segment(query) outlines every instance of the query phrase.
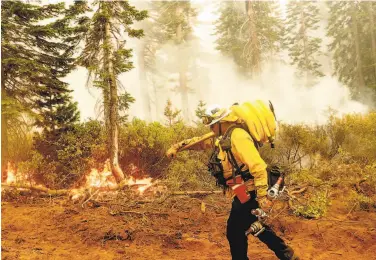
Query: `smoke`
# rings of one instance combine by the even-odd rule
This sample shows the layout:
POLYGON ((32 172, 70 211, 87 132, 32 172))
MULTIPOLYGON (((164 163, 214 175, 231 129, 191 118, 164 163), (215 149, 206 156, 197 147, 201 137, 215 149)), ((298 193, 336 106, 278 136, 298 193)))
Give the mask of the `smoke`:
MULTIPOLYGON (((237 71, 237 66, 231 58, 225 57, 215 49, 215 26, 213 22, 218 19, 218 2, 200 2, 196 1, 194 6, 198 12, 196 19, 192 21, 194 37, 190 40, 182 51, 172 44, 166 44, 159 49, 157 55, 157 67, 160 72, 158 76, 153 77, 154 83, 149 79, 148 93, 151 99, 152 119, 157 121, 164 122, 163 110, 167 99, 171 99, 174 106, 179 109, 183 108, 181 94, 175 90, 178 85, 178 74, 176 68, 180 63, 191 59, 191 69, 188 74, 189 86, 192 90, 188 95, 189 101, 190 120, 196 120, 194 112, 200 99, 209 104, 215 103, 224 106, 229 106, 235 102, 251 101, 256 99, 271 100, 275 108, 278 120, 288 123, 295 123, 324 124, 328 118, 328 108, 336 111, 338 115, 349 113, 363 113, 367 112, 367 105, 351 100, 348 88, 339 83, 336 77, 332 77, 330 59, 324 46, 323 51, 327 57, 321 57, 324 71, 326 76, 319 78, 313 86, 306 88, 296 76, 296 68, 285 63, 274 60, 265 63, 259 79, 253 80, 245 78, 237 71)), ((128 39, 127 43, 129 47, 135 49, 133 60, 135 68, 129 72, 122 74, 119 79, 124 87, 137 101, 131 105, 129 113, 131 117, 146 119, 146 114, 139 76, 138 59, 136 48, 141 45, 141 40, 135 39, 128 39)), ((324 37, 325 20, 324 20, 319 33, 324 37)), ((324 38, 325 43, 329 40, 324 38)), ((287 54, 282 54, 285 58, 287 54)))
MULTIPOLYGON (((325 123, 329 116, 328 109, 336 111, 338 115, 355 112, 362 113, 367 111, 367 107, 361 103, 351 100, 348 88, 339 83, 337 79, 331 76, 330 66, 324 64, 324 68, 327 75, 321 78, 311 87, 305 88, 296 75, 296 68, 285 63, 274 61, 264 63, 263 72, 258 80, 245 79, 242 75, 238 73, 236 64, 229 58, 225 57, 215 49, 214 21, 218 18, 217 5, 213 2, 207 3, 196 3, 196 7, 199 12, 193 27, 193 33, 197 37, 190 42, 191 48, 187 48, 181 53, 173 44, 167 44, 160 49, 157 67, 162 71, 171 71, 171 63, 166 62, 177 57, 180 61, 184 61, 196 56, 196 66, 198 66, 189 84, 195 91, 189 95, 190 110, 192 114, 191 118, 194 118, 194 111, 200 99, 208 104, 215 103, 225 106, 229 106, 235 102, 251 101, 256 99, 271 100, 274 105, 279 120, 290 123, 299 123, 299 122, 320 124, 325 123)), ((181 108, 180 94, 172 91, 178 82, 178 74, 162 75, 160 85, 165 87, 158 98, 159 104, 163 106, 169 97, 175 106, 181 108)), ((161 120, 164 116, 159 114, 156 120, 161 120)), ((328 59, 323 59, 323 63, 328 63, 328 59)), ((320 33, 323 35, 323 25, 320 33)))
POLYGON ((211 87, 208 102, 222 104, 228 106, 235 102, 240 102, 251 101, 256 99, 271 100, 275 108, 278 119, 288 123, 297 123, 298 122, 324 124, 329 117, 328 108, 337 111, 338 115, 355 112, 365 112, 368 108, 361 103, 351 100, 349 90, 338 82, 335 78, 328 76, 321 78, 318 83, 309 88, 303 87, 299 83, 295 76, 295 68, 281 63, 273 64, 267 64, 264 68, 261 78, 258 82, 243 79, 237 74, 233 64, 227 60, 222 58, 210 69, 211 87))

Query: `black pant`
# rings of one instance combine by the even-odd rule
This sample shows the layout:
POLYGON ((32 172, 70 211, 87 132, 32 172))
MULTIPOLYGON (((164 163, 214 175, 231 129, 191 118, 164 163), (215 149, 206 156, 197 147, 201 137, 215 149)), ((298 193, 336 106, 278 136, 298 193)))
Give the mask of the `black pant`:
MULTIPOLYGON (((245 232, 249 228, 251 224, 257 220, 257 217, 251 214, 251 210, 259 207, 258 203, 255 199, 255 194, 253 193, 251 198, 248 202, 241 204, 237 197, 234 198, 230 215, 227 224, 227 238, 229 242, 232 258, 234 260, 248 260, 247 254, 248 246, 248 241, 245 232)), ((292 248, 288 247, 282 239, 276 235, 269 226, 265 225, 265 230, 256 237, 268 246, 268 248, 272 250, 279 259, 286 260, 290 260, 294 253, 292 248)))

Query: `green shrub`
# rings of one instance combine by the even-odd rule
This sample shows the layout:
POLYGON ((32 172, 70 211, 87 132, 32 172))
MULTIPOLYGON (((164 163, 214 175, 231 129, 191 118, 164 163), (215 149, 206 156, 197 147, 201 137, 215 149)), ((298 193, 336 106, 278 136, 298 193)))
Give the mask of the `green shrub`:
POLYGON ((327 158, 330 144, 329 138, 325 133, 324 128, 320 126, 312 127, 300 124, 293 125, 285 124, 281 124, 279 128, 279 132, 276 140, 274 149, 267 145, 260 149, 261 154, 267 163, 278 164, 283 167, 291 170, 295 168, 311 168, 314 166, 315 158, 319 153, 321 157, 327 158))
POLYGON ((208 158, 207 153, 202 152, 190 151, 184 151, 186 152, 181 152, 175 160, 171 162, 163 179, 166 183, 169 188, 173 190, 186 190, 215 189, 215 178, 208 172, 207 163, 208 158))
POLYGON ((376 201, 370 197, 366 195, 360 193, 354 192, 353 194, 349 196, 348 203, 348 208, 353 211, 369 211, 375 207, 376 207, 376 201))
POLYGON ((261 153, 266 162, 271 163, 276 163, 283 166, 288 169, 292 170, 298 168, 313 168, 322 160, 331 160, 336 157, 343 163, 358 163, 363 166, 376 162, 376 112, 372 112, 366 115, 348 114, 341 118, 331 116, 328 124, 320 126, 311 126, 300 124, 291 125, 289 124, 280 124, 276 142, 276 148, 272 149, 267 145, 261 149, 261 153))
POLYGON ((62 133, 57 138, 37 134, 35 138, 35 144, 37 152, 33 156, 30 162, 24 162, 25 171, 29 171, 36 175, 36 180, 40 181, 49 188, 67 188, 80 181, 87 172, 93 167, 99 168, 103 166, 105 161, 108 157, 105 152, 105 139, 103 127, 99 121, 91 121, 74 125, 71 129, 62 133))
POLYGON ((126 169, 127 166, 131 164, 135 165, 144 173, 155 177, 164 174, 171 161, 164 155, 170 146, 183 140, 206 133, 209 129, 203 128, 189 127, 180 122, 169 127, 167 127, 157 122, 149 123, 149 124, 142 120, 134 119, 128 125, 121 127, 119 137, 119 156, 121 166, 126 169))
POLYGON ((81 124, 75 126, 73 130, 65 133, 61 137, 58 141, 58 161, 57 172, 60 180, 63 187, 68 187, 82 179, 83 175, 88 172, 92 168, 100 168, 104 166, 104 162, 108 159, 108 154, 101 151, 105 151, 105 139, 103 127, 99 121, 90 121, 89 122, 81 124))
POLYGON ((59 180, 56 169, 59 162, 53 161, 47 161, 38 151, 33 151, 29 160, 23 161, 17 164, 17 171, 16 175, 23 174, 22 179, 18 178, 16 183, 23 185, 30 185, 41 184, 46 185, 50 187, 57 187, 59 180))
POLYGON ((376 196, 376 163, 374 163, 374 164, 366 166, 364 170, 364 179, 365 179, 369 189, 369 192, 375 194, 376 196))
POLYGON ((317 177, 315 172, 309 169, 303 169, 299 171, 295 171, 287 174, 286 178, 289 185, 302 185, 307 184, 313 186, 318 186, 322 184, 323 184, 323 180, 317 177))
POLYGON ((330 204, 325 192, 323 191, 316 191, 316 193, 314 194, 307 200, 305 205, 296 204, 296 209, 295 207, 294 213, 295 215, 300 216, 307 218, 314 218, 316 219, 325 215, 327 211, 329 204, 330 204))
POLYGON ((341 148, 352 160, 364 165, 371 164, 376 162, 376 112, 372 112, 366 115, 359 115, 355 114, 349 115, 344 116, 339 122, 344 126, 345 130, 345 137, 343 142, 341 148))

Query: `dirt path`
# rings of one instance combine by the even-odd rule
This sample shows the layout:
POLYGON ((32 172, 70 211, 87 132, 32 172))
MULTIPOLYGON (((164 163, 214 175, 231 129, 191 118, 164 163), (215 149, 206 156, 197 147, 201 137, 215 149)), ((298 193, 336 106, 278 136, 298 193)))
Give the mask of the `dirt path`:
MULTIPOLYGON (((162 213, 156 208, 154 214, 139 214, 130 212, 113 216, 107 207, 88 208, 82 209, 78 206, 53 204, 47 202, 34 204, 29 204, 10 202, 3 202, 2 207, 2 259, 159 259, 230 259, 229 250, 225 235, 225 227, 228 207, 221 214, 208 207, 206 212, 202 213, 199 206, 190 208, 172 208, 166 212, 162 213)), ((325 259, 376 259, 376 214, 360 212, 352 215, 345 221, 338 221, 332 220, 339 215, 328 216, 329 219, 315 220, 305 220, 289 216, 284 216, 274 224, 276 231, 296 250, 303 260, 308 259, 320 260, 325 259)), ((271 260, 276 258, 266 247, 251 236, 249 240, 249 258, 257 260, 271 260)), ((136 212, 142 212, 141 208, 136 212)))

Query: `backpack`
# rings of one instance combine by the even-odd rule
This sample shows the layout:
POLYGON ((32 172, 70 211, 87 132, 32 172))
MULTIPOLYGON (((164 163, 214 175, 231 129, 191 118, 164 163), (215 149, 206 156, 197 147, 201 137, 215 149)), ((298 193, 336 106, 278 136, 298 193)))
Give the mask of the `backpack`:
POLYGON ((245 102, 240 105, 234 105, 230 108, 233 114, 239 118, 241 123, 247 128, 247 132, 251 135, 252 139, 257 143, 257 147, 261 147, 265 143, 270 143, 272 148, 274 148, 274 143, 276 132, 276 119, 273 105, 269 100, 269 105, 266 105, 262 100, 257 100, 253 102, 245 102))
MULTIPOLYGON (((232 131, 236 128, 241 128, 248 132, 253 140, 255 146, 258 150, 265 143, 270 143, 271 147, 274 148, 274 142, 276 134, 276 119, 273 105, 269 100, 269 107, 262 100, 257 100, 253 102, 246 102, 240 105, 234 104, 231 108, 232 114, 239 118, 234 125, 231 125, 221 139, 220 143, 222 150, 226 152, 233 169, 233 178, 238 175, 241 175, 244 181, 249 178, 249 172, 248 174, 242 169, 245 165, 237 165, 235 158, 231 151, 231 137, 232 131)), ((272 165, 267 167, 268 182, 269 190, 278 181, 279 177, 284 177, 283 173, 278 166, 272 165)), ((280 186, 282 189, 284 185, 284 180, 280 186)))

